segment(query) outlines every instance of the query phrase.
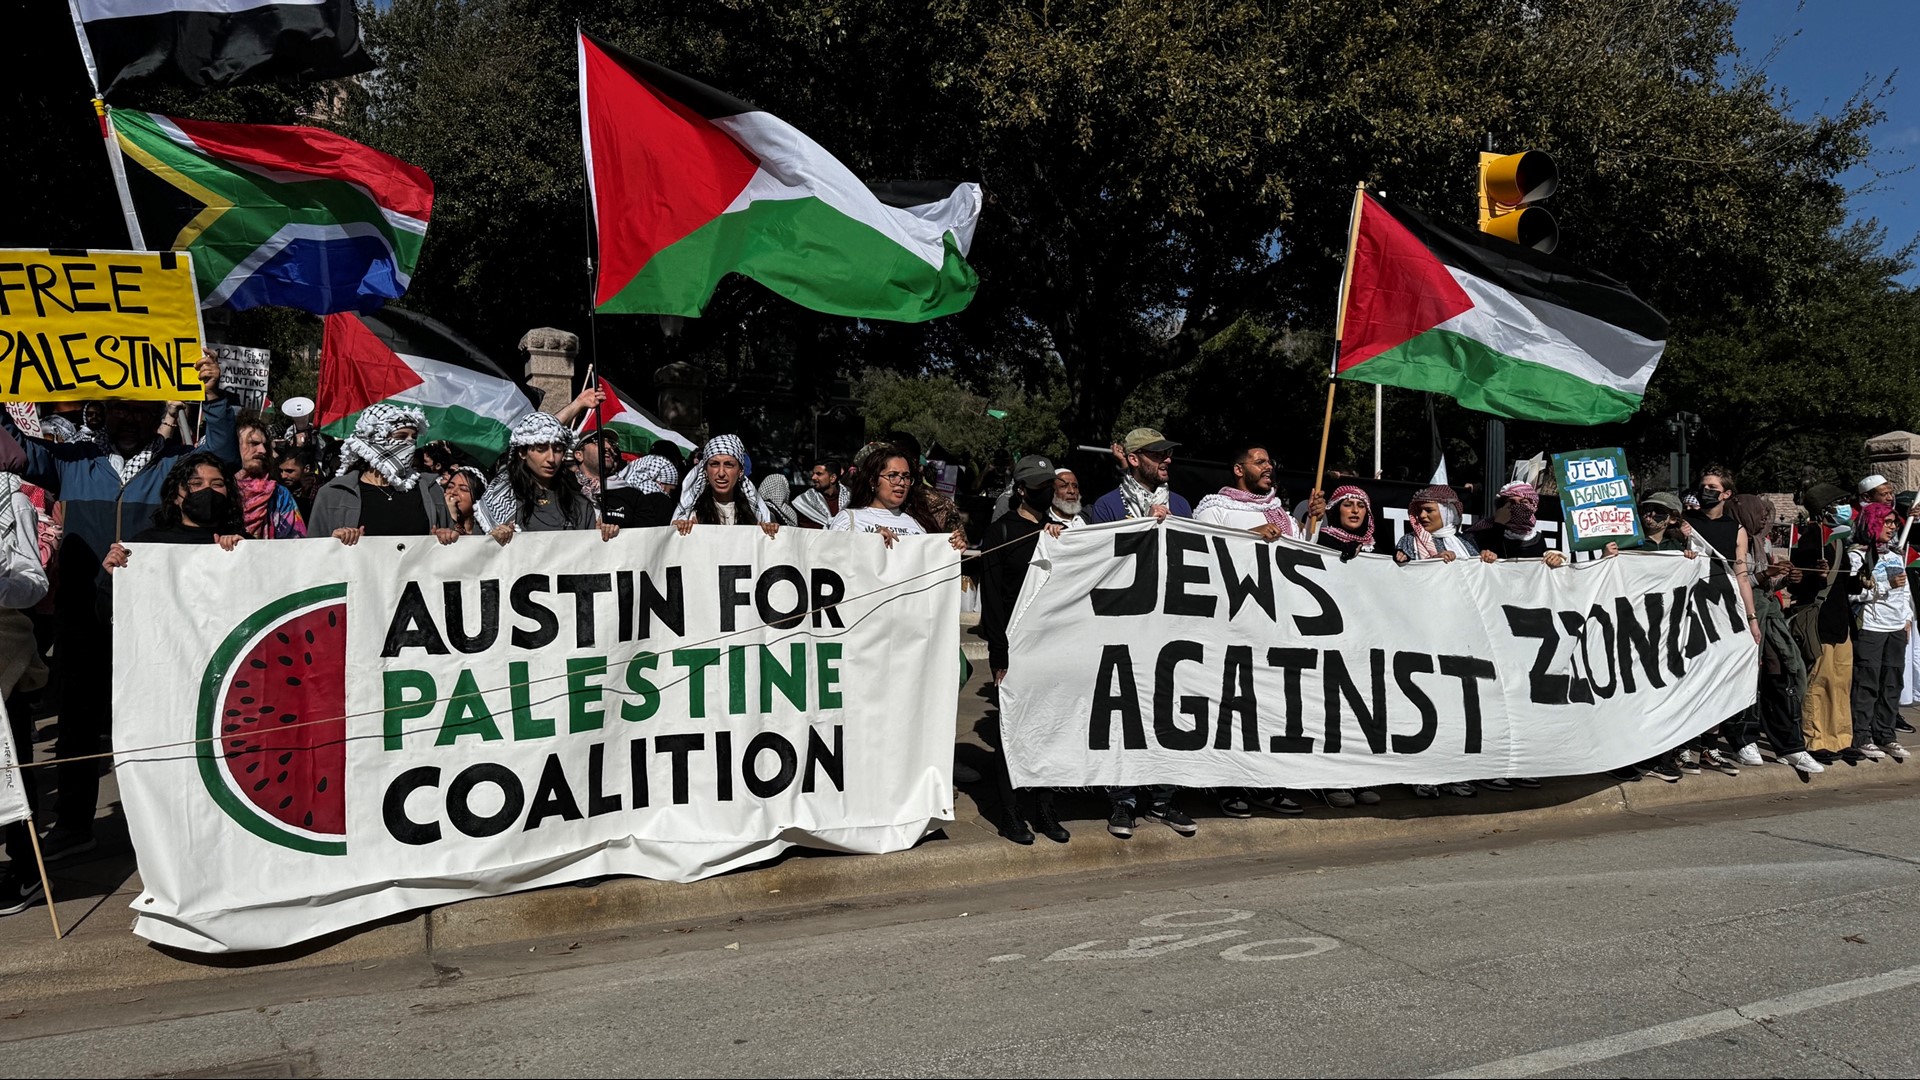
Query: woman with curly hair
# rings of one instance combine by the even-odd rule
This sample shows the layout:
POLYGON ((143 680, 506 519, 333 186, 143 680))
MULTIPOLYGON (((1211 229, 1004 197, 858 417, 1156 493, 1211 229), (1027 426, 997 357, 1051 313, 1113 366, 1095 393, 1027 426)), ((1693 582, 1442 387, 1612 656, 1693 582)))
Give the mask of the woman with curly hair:
MULTIPOLYGON (((937 509, 931 504, 925 486, 917 483, 910 457, 897 446, 870 454, 860 467, 854 486, 854 506, 843 510, 827 526, 831 530, 877 533, 890 548, 899 536, 938 534, 944 523, 937 509)), ((964 531, 956 526, 947 536, 955 549, 964 551, 967 543, 964 531)))

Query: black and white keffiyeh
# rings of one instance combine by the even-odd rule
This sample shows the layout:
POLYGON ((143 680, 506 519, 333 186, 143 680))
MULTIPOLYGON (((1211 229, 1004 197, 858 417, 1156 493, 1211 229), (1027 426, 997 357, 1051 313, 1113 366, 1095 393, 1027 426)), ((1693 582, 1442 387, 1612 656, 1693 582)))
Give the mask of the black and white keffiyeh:
POLYGON ((109 463, 116 469, 121 487, 124 488, 150 464, 163 447, 163 440, 156 435, 146 447, 129 457, 122 457, 109 451, 109 463))
POLYGON ((1171 491, 1169 486, 1164 484, 1151 491, 1129 471, 1121 475, 1121 491, 1128 518, 1146 518, 1152 516, 1153 507, 1169 505, 1171 491))
POLYGON ((0 544, 12 544, 12 536, 17 524, 17 512, 13 502, 14 496, 21 490, 22 480, 19 475, 9 472, 0 472, 0 544))
POLYGON ((681 476, 674 464, 662 456, 649 454, 636 460, 614 475, 607 486, 611 489, 629 488, 644 494, 667 494, 667 487, 678 485, 681 476))
POLYGON ((513 448, 556 445, 567 451, 574 447, 574 434, 551 414, 535 411, 522 416, 512 425, 510 444, 513 448))
POLYGON ((709 458, 725 455, 734 457, 742 464, 742 475, 739 483, 740 491, 753 511, 755 521, 765 523, 772 520, 769 510, 748 476, 751 471, 751 461, 743 442, 738 436, 729 434, 711 437, 696 456, 681 488, 680 499, 674 515, 674 520, 692 520, 695 503, 706 489, 705 464, 709 458))
MULTIPOLYGON (((791 501, 791 505, 796 512, 823 527, 827 526, 838 511, 829 508, 824 495, 818 490, 810 486, 791 501)), ((851 498, 848 486, 842 483, 837 485, 837 493, 834 505, 843 511, 850 507, 851 498)))
POLYGON ((425 436, 429 426, 423 412, 415 407, 382 403, 369 406, 360 413, 352 435, 344 441, 340 468, 335 475, 343 475, 358 469, 372 469, 399 490, 413 490, 419 480, 416 440, 425 436), (417 434, 414 439, 394 438, 393 433, 400 428, 413 428, 417 434))

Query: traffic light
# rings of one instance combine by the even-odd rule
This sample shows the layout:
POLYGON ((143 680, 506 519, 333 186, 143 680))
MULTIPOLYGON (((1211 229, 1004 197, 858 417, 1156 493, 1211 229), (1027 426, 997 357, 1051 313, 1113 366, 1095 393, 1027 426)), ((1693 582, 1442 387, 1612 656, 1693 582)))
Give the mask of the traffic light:
POLYGON ((1558 242, 1558 227, 1552 215, 1536 204, 1548 198, 1558 185, 1557 169, 1551 157, 1540 150, 1505 155, 1483 152, 1479 155, 1479 229, 1545 253, 1554 252, 1558 242))

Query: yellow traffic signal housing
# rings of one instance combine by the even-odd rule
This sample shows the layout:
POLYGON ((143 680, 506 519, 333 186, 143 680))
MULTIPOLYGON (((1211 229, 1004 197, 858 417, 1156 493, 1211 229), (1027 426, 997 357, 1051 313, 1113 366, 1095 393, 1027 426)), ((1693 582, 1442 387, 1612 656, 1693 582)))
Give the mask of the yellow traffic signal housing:
POLYGON ((1550 253, 1558 246, 1558 224, 1548 211, 1536 205, 1550 196, 1558 185, 1557 168, 1549 155, 1538 150, 1505 155, 1483 152, 1479 156, 1479 226, 1481 230, 1544 253, 1550 253))

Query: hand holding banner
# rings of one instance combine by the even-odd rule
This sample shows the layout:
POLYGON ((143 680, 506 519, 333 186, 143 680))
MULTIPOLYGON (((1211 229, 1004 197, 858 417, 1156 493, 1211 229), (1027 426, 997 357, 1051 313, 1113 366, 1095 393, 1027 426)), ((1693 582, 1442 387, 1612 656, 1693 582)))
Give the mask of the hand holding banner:
POLYGON ((203 335, 191 261, 186 254, 106 251, 78 252, 0 248, 0 401, 62 401, 107 398, 154 401, 197 400, 205 393, 196 366, 201 359, 203 335))

